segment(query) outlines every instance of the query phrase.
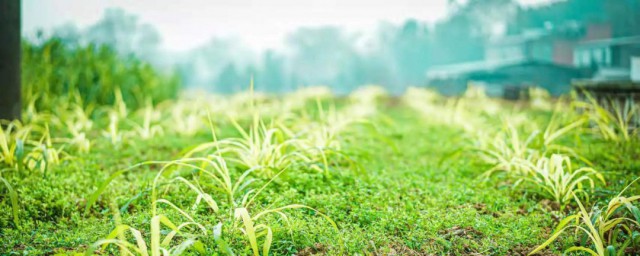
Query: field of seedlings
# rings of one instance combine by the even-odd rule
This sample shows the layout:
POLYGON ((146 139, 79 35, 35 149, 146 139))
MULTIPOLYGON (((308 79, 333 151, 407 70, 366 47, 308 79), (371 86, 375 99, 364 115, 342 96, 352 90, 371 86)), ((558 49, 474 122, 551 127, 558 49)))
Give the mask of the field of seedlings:
POLYGON ((401 96, 391 96, 380 87, 366 85, 346 96, 336 96, 323 86, 306 87, 285 95, 270 95, 254 91, 250 81, 245 92, 228 95, 185 93, 174 99, 177 88, 171 77, 162 77, 142 62, 118 60, 108 49, 84 49, 69 51, 52 41, 39 46, 25 45, 24 109, 22 121, 3 120, 0 132, 0 255, 83 254, 116 255, 521 255, 533 254, 627 255, 640 253, 640 209, 640 182, 636 182, 640 168, 639 136, 631 121, 640 109, 631 104, 605 108, 589 95, 582 101, 574 95, 554 99, 541 89, 530 89, 530 99, 517 102, 488 98, 480 88, 470 87, 462 97, 445 97, 424 88, 410 88, 401 96))

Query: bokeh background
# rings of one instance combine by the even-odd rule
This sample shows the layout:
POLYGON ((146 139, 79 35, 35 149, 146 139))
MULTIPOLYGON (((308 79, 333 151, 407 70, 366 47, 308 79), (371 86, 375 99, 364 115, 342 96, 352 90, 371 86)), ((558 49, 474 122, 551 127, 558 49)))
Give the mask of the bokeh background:
MULTIPOLYGON (((256 90, 268 92, 287 92, 307 85, 328 85, 337 93, 346 93, 361 85, 380 84, 393 93, 401 93, 409 86, 440 86, 443 93, 462 93, 467 81, 455 81, 471 71, 492 69, 533 59, 570 67, 580 67, 573 57, 579 43, 590 40, 626 37, 640 34, 640 2, 633 0, 434 0, 428 1, 402 0, 390 4, 385 1, 298 1, 292 0, 258 1, 117 1, 48 0, 40 1, 27 0, 23 2, 23 34, 30 44, 39 45, 53 36, 68 48, 81 47, 89 44, 106 45, 122 56, 134 55, 163 72, 175 74, 185 89, 197 88, 219 93, 230 93, 247 89, 250 78, 254 77, 256 90), (517 51, 535 43, 530 57, 517 51), (442 70, 448 80, 442 83, 442 70)), ((591 77, 593 72, 582 73, 572 70, 549 75, 563 77, 561 84, 521 77, 516 83, 525 82, 543 87, 555 94, 568 92, 570 78, 591 77)))

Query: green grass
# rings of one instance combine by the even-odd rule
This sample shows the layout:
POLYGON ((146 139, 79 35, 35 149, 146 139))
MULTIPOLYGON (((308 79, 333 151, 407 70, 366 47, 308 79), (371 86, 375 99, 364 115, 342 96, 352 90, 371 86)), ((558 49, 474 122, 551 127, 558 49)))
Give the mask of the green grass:
MULTIPOLYGON (((274 179, 257 197, 250 210, 252 214, 286 205, 305 205, 327 215, 338 226, 337 230, 315 211, 305 208, 286 210, 288 224, 275 214, 260 217, 273 231, 270 252, 274 254, 393 254, 405 255, 436 254, 470 254, 515 255, 529 252, 548 239, 559 220, 567 214, 553 209, 539 194, 526 188, 512 188, 515 180, 498 174, 486 181, 480 176, 492 166, 482 162, 475 153, 460 150, 469 147, 464 127, 430 120, 404 104, 393 104, 395 99, 378 100, 381 113, 371 118, 379 134, 375 134, 365 125, 356 125, 342 141, 340 152, 348 156, 362 171, 355 171, 349 161, 337 160, 327 167, 332 176, 304 166, 293 166, 274 179)), ((110 175, 136 164, 153 160, 166 161, 178 159, 195 146, 211 142, 211 133, 203 128, 193 135, 155 134, 149 139, 128 138, 134 141, 115 147, 105 139, 92 144, 90 152, 74 154, 48 169, 46 175, 36 171, 4 171, 2 176, 15 190, 19 200, 19 227, 13 222, 12 201, 4 187, 0 186, 0 254, 21 254, 84 253, 94 242, 107 237, 119 221, 137 229, 147 238, 153 217, 151 197, 153 180, 162 166, 151 164, 138 167, 115 178, 84 215, 87 200, 110 175), (118 210, 121 220, 117 221, 114 212, 118 210)), ((593 163, 593 168, 602 172, 608 181, 606 185, 599 184, 590 197, 589 205, 606 202, 637 176, 640 169, 640 150, 636 141, 613 144, 591 134, 583 133, 562 138, 560 142, 593 163)), ((209 228, 209 235, 199 239, 210 254, 222 248, 212 234, 212 228, 220 221, 217 215, 203 207, 195 211, 194 219, 209 228)), ((190 207, 195 197, 186 186, 160 189, 164 198, 184 208, 190 207)), ((231 122, 216 122, 217 139, 240 137, 238 130, 231 122)), ((252 247, 238 231, 225 242, 235 245, 246 245, 233 250, 240 255, 253 254, 252 247)), ((529 121, 543 128, 551 116, 550 112, 524 109, 529 121)), ((559 253, 575 241, 569 236, 560 242, 552 243, 548 252, 559 253)), ((173 221, 180 220, 180 214, 165 209, 162 213, 173 221)), ((495 120, 483 125, 499 131, 500 121, 495 120)), ((633 186, 626 192, 637 196, 638 186, 633 186)), ((316 109, 314 101, 306 107, 311 113, 316 109)), ((254 182, 262 187, 269 180, 259 179, 254 182)), ((345 108, 346 102, 338 101, 338 111, 345 108)), ((118 247, 110 246, 111 252, 118 253, 118 247)), ((501 103, 507 111, 513 105, 501 103)), ((223 228, 229 228, 230 223, 224 223, 223 228)), ((53 135, 63 132, 52 130, 53 135)))

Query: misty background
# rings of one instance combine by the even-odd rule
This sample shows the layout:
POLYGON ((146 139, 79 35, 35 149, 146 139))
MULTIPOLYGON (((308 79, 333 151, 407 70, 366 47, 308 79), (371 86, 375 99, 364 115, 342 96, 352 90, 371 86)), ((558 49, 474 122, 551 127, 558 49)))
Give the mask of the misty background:
POLYGON ((392 93, 399 93, 409 86, 426 86, 426 72, 434 67, 451 64, 484 60, 486 43, 511 35, 522 34, 535 29, 550 29, 568 26, 578 31, 585 29, 583 24, 598 23, 610 23, 613 37, 623 37, 640 33, 640 0, 576 0, 554 1, 478 0, 407 1, 403 3, 385 4, 379 1, 353 1, 346 4, 330 0, 325 3, 281 0, 264 2, 242 1, 232 4, 213 1, 174 2, 136 1, 130 9, 125 2, 108 5, 97 1, 93 5, 76 1, 23 1, 23 36, 34 43, 44 42, 47 38, 56 37, 70 47, 92 44, 108 45, 124 56, 135 56, 147 61, 163 71, 177 73, 186 89, 203 89, 220 93, 231 93, 247 89, 252 77, 256 90, 275 93, 291 91, 299 87, 311 85, 327 85, 337 93, 346 93, 361 85, 374 84, 383 86, 392 93), (100 18, 89 17, 95 13, 82 10, 90 7, 101 12, 100 18), (144 16, 136 12, 135 8, 143 10, 144 16), (158 29, 161 24, 165 31, 158 29))

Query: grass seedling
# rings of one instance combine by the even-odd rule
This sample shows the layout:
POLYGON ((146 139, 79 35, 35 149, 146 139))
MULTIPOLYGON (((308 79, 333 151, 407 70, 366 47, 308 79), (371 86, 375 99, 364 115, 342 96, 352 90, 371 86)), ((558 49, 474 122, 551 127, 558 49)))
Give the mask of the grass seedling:
MULTIPOLYGON (((312 210, 329 221, 333 227, 337 229, 337 225, 327 216, 308 206, 295 204, 264 210, 252 216, 249 213, 250 206, 261 192, 272 182, 273 178, 258 189, 250 190, 242 194, 238 193, 251 185, 254 181, 246 178, 253 170, 247 170, 234 181, 226 165, 224 158, 217 156, 212 158, 188 158, 172 161, 152 161, 139 164, 117 173, 120 175, 125 172, 146 164, 165 164, 154 179, 151 196, 152 204, 151 239, 151 254, 146 254, 148 247, 140 232, 126 225, 119 225, 106 238, 95 243, 96 247, 102 245, 104 249, 109 244, 115 244, 128 254, 135 252, 142 255, 172 255, 176 252, 183 252, 186 247, 194 245, 200 246, 195 237, 191 238, 171 249, 167 249, 175 235, 180 234, 180 230, 187 226, 194 226, 201 230, 203 235, 207 234, 205 227, 195 221, 191 216, 174 204, 165 199, 160 198, 160 193, 157 189, 168 172, 176 171, 180 168, 194 169, 203 174, 195 176, 195 181, 190 181, 183 177, 179 176, 170 179, 168 184, 184 184, 197 194, 193 208, 197 208, 199 203, 204 201, 216 215, 218 219, 223 219, 228 216, 235 227, 246 236, 254 255, 268 255, 273 239, 271 226, 264 224, 255 224, 268 214, 276 214, 286 221, 288 217, 283 211, 289 209, 297 209, 304 208, 312 210), (158 213, 158 204, 167 205, 189 221, 177 226, 163 216, 158 213), (217 202, 199 186, 205 183, 211 184, 208 188, 221 192, 230 200, 225 206, 230 212, 221 211, 220 207, 224 205, 217 202), (136 241, 136 245, 129 243, 124 239, 116 237, 127 231, 131 232, 136 241), (167 226, 172 230, 161 242, 160 224, 167 226), (262 250, 258 249, 258 240, 263 237, 265 238, 262 244, 262 250), (234 220, 240 220, 239 224, 234 220)), ((214 226, 214 238, 221 244, 228 246, 223 237, 221 224, 214 226)), ((110 178, 99 188, 97 192, 103 191, 105 186, 114 178, 110 178)), ((95 201, 89 201, 86 209, 88 209, 95 201)), ((92 196, 93 200, 98 196, 92 196)))
POLYGON ((540 157, 535 164, 527 163, 522 164, 529 167, 527 168, 528 174, 519 180, 517 184, 522 182, 536 186, 546 195, 558 203, 563 207, 572 199, 572 195, 581 194, 588 198, 589 193, 585 189, 586 186, 593 190, 595 186, 595 181, 600 181, 604 184, 606 184, 602 174, 591 168, 586 167, 573 170, 570 158, 566 156, 557 154, 553 154, 551 157, 540 157))
POLYGON ((621 104, 619 101, 613 100, 608 101, 609 109, 605 106, 607 102, 606 100, 602 103, 588 93, 585 93, 586 101, 575 101, 574 104, 576 107, 584 109, 585 116, 591 121, 595 128, 602 136, 605 140, 618 141, 628 141, 637 136, 639 130, 635 126, 640 124, 635 123, 638 119, 639 111, 640 107, 628 100, 621 104))
POLYGON ((144 140, 150 139, 155 137, 155 136, 163 134, 163 130, 161 126, 152 124, 155 120, 159 118, 159 114, 154 109, 149 100, 147 106, 141 110, 142 124, 139 124, 133 121, 129 120, 128 124, 129 123, 133 129, 132 135, 140 138, 144 140))
POLYGON ((259 169, 258 173, 267 177, 271 177, 280 170, 286 169, 296 160, 306 162, 311 162, 309 158, 300 153, 295 151, 295 146, 296 140, 285 137, 284 132, 278 128, 265 125, 256 114, 253 123, 247 131, 239 125, 236 121, 232 119, 232 123, 241 135, 241 138, 228 138, 221 140, 217 140, 213 130, 214 141, 202 144, 187 153, 186 158, 200 152, 211 152, 210 155, 228 155, 233 156, 228 160, 250 169, 259 169))
POLYGON ((503 126, 503 130, 494 137, 482 136, 479 137, 479 145, 475 148, 480 154, 481 159, 494 166, 485 173, 486 177, 492 175, 496 172, 505 172, 521 176, 526 176, 524 170, 528 166, 523 166, 522 163, 534 162, 538 159, 547 155, 557 153, 564 153, 575 157, 590 165, 590 162, 576 153, 573 149, 559 144, 557 141, 564 136, 584 123, 585 119, 579 119, 564 126, 560 126, 558 117, 555 113, 544 132, 535 131, 526 137, 522 137, 518 129, 511 123, 505 122, 503 126))
POLYGON ((582 233, 585 237, 580 246, 573 246, 564 251, 567 253, 574 253, 581 252, 596 256, 617 256, 626 254, 626 249, 630 246, 637 247, 637 231, 633 231, 639 227, 640 211, 632 203, 640 199, 640 196, 624 197, 622 195, 626 189, 639 179, 637 179, 632 182, 616 196, 609 201, 607 208, 603 211, 596 209, 592 210, 591 213, 587 212, 579 198, 574 193, 573 197, 579 207, 579 212, 567 217, 560 222, 549 239, 528 254, 530 255, 535 254, 548 246, 567 230, 575 228, 577 234, 582 233), (626 217, 630 213, 636 220, 626 217), (626 212, 622 211, 625 207, 628 211, 626 212))
POLYGON ((24 155, 24 142, 27 138, 30 132, 30 128, 24 127, 16 121, 6 123, 0 122, 0 162, 1 162, 10 167, 19 166, 22 162, 22 158, 24 155))
POLYGON ((109 113, 109 122, 108 127, 106 131, 102 131, 102 135, 109 140, 110 143, 115 146, 119 146, 122 142, 124 137, 123 133, 119 130, 119 126, 120 118, 118 114, 114 112, 110 112, 112 113, 109 113))
POLYGON ((8 196, 9 194, 9 199, 11 203, 11 207, 12 211, 11 212, 13 219, 14 224, 19 227, 19 220, 18 215, 19 209, 17 192, 15 191, 11 185, 6 179, 2 177, 2 172, 9 170, 13 170, 11 169, 5 169, 0 171, 0 182, 3 184, 7 191, 8 196))
POLYGON ((188 236, 181 230, 189 226, 195 226, 202 231, 203 235, 207 234, 206 229, 200 224, 193 222, 186 222, 176 225, 163 215, 155 215, 151 220, 149 232, 150 234, 150 241, 148 245, 142 234, 139 230, 123 224, 118 225, 107 237, 96 242, 87 251, 86 255, 92 255, 95 248, 101 247, 104 251, 108 245, 113 244, 119 246, 121 254, 126 255, 161 256, 162 255, 182 255, 187 248, 194 247, 200 254, 205 252, 201 243, 194 238, 188 236), (172 246, 171 245, 177 235, 183 235, 182 242, 176 245, 172 246), (125 235, 128 230, 135 240, 135 245, 131 243, 127 240, 125 235), (162 236, 164 232, 161 228, 164 225, 172 230, 163 237, 162 236))

